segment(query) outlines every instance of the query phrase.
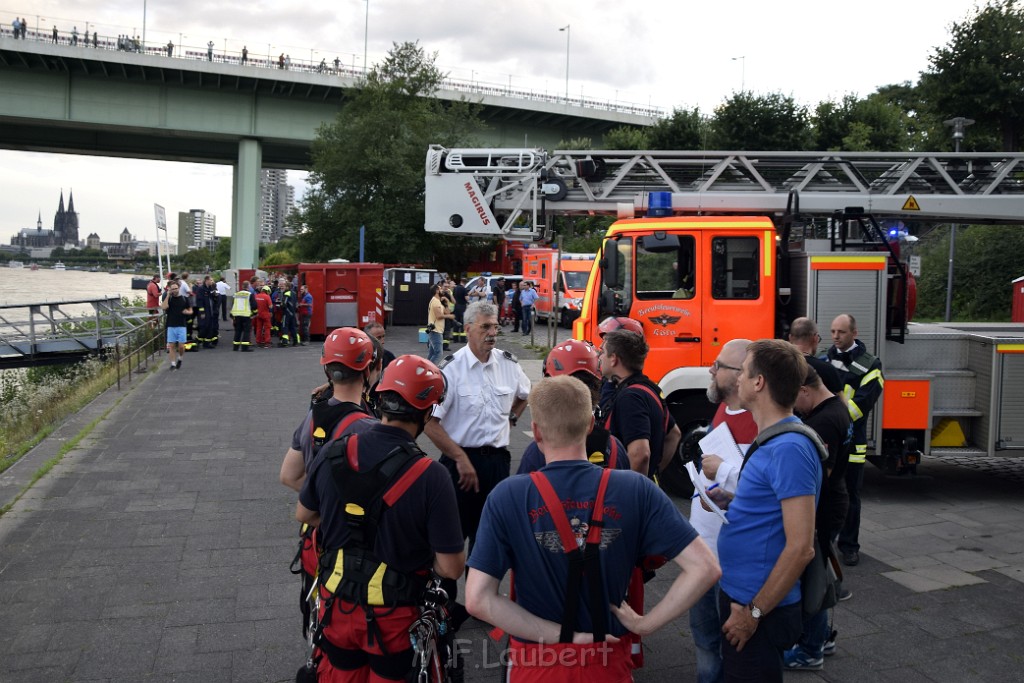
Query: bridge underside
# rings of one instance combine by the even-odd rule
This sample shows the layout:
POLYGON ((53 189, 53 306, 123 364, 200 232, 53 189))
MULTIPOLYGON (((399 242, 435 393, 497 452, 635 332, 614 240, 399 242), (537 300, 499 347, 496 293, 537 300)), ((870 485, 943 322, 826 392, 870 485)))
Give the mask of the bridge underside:
MULTIPOLYGON (((231 164, 235 170, 232 231, 232 266, 242 268, 255 267, 258 249, 260 167, 302 169, 310 166, 310 146, 320 125, 335 119, 353 88, 359 84, 354 74, 326 74, 269 68, 37 42, 0 40, 0 149, 206 163, 231 164)), ((481 144, 500 146, 537 145, 554 147, 563 139, 590 137, 597 142, 606 131, 618 125, 651 123, 642 117, 556 103, 453 91, 437 93, 443 99, 457 100, 464 97, 480 102, 487 129, 479 136, 481 144)))

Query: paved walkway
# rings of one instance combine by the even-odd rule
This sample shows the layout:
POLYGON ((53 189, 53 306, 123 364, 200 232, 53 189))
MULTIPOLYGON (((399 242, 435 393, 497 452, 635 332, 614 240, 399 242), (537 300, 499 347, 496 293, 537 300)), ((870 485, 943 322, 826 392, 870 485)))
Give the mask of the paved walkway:
MULTIPOLYGON (((181 371, 158 370, 125 392, 108 392, 87 410, 93 417, 113 408, 97 429, 0 519, 0 683, 132 681, 289 682, 304 658, 297 607, 298 587, 287 568, 295 548, 294 496, 277 482, 278 468, 310 388, 321 382, 318 345, 241 354, 222 348, 188 355, 181 371)), ((835 611, 840 647, 823 672, 789 674, 793 681, 1024 681, 1018 653, 1024 635, 1024 498, 1019 481, 948 464, 926 462, 917 480, 890 480, 869 468, 865 490, 862 564, 847 573, 855 596, 835 611)), ((695 681, 692 646, 685 617, 647 641, 647 667, 636 675, 638 681, 695 681)), ((497 680, 497 650, 487 645, 483 626, 471 620, 462 633, 469 659, 467 681, 497 680)), ((423 351, 410 327, 389 330, 388 345, 395 353, 423 351)), ((34 471, 67 434, 47 440, 9 475, 34 471)), ((672 574, 663 570, 647 589, 658 596, 668 587, 672 574)), ((513 450, 520 453, 529 438, 521 430, 514 435, 513 450)), ((506 335, 503 347, 520 347, 522 337, 506 335)), ((523 360, 529 375, 539 376, 539 362, 523 360)))

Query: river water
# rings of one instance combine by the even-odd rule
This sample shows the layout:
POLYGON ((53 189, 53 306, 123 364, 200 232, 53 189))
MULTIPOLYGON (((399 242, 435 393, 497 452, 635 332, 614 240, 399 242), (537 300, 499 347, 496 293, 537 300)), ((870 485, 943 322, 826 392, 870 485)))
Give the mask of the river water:
POLYGON ((145 291, 131 289, 132 274, 81 271, 73 270, 58 271, 47 269, 32 270, 28 267, 17 269, 0 265, 0 305, 42 303, 124 296, 132 299, 137 295, 145 298, 145 291))

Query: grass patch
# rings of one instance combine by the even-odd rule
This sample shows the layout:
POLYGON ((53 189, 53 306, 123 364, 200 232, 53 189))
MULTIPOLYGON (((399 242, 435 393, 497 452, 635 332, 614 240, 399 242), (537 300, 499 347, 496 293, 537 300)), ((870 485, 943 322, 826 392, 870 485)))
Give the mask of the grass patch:
MULTIPOLYGON (((69 416, 79 411, 117 382, 118 370, 116 362, 109 362, 93 372, 86 371, 85 376, 60 386, 58 391, 49 386, 38 390, 47 394, 44 400, 36 401, 11 415, 0 424, 0 473, 6 470, 53 432, 56 427, 69 416)), ((148 372, 159 366, 159 362, 154 362, 148 372)), ((124 366, 121 370, 123 382, 125 370, 124 366)), ((159 360, 159 349, 155 353, 159 360)), ((133 367, 133 372, 137 373, 138 369, 133 367)), ((123 358, 121 364, 127 366, 123 358)), ((24 402, 30 399, 21 398, 24 402)))
POLYGON ((43 463, 41 467, 34 472, 30 480, 15 497, 11 502, 0 508, 0 517, 7 513, 21 497, 58 464, 62 461, 65 455, 78 446, 82 440, 92 432, 98 424, 104 420, 120 403, 124 399, 123 395, 109 409, 86 425, 80 432, 63 444, 56 455, 43 463))

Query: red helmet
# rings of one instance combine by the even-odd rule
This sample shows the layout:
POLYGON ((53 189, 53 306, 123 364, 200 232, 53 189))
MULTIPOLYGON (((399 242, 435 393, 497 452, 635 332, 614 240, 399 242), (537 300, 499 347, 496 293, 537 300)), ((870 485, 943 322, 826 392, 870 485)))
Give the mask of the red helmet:
POLYGON ((545 364, 544 369, 547 376, 571 375, 581 371, 589 373, 600 380, 602 376, 599 367, 598 355, 594 348, 587 342, 574 339, 570 339, 554 347, 548 355, 545 364))
POLYGON ((339 328, 328 334, 324 342, 321 360, 321 365, 325 366, 331 363, 339 363, 350 369, 357 371, 365 370, 373 364, 377 356, 376 349, 368 334, 356 328, 345 327, 339 328))
POLYGON ((623 329, 643 335, 643 328, 641 323, 634 319, 626 317, 610 317, 599 323, 599 335, 603 337, 606 334, 619 329, 623 329))
POLYGON ((419 410, 424 410, 444 401, 447 389, 447 382, 443 374, 435 364, 417 355, 407 354, 399 356, 389 364, 382 375, 376 390, 380 394, 391 391, 398 393, 406 403, 419 410))

